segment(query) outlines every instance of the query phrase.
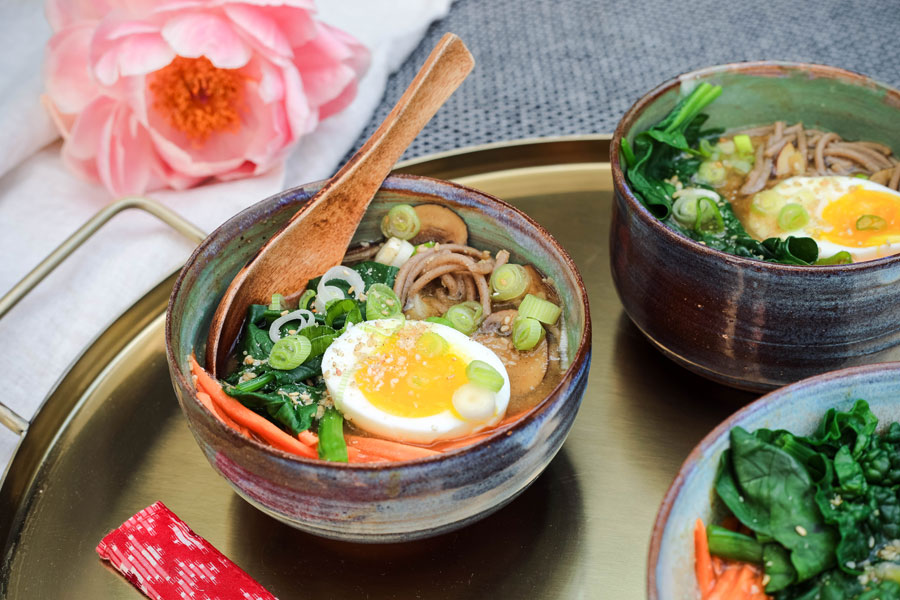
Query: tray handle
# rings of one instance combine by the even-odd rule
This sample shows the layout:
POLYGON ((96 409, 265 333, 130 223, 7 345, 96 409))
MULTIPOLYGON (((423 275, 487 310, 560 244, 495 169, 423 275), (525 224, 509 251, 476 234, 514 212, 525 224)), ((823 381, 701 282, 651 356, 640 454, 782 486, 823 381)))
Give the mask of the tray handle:
MULTIPOLYGON (((170 209, 149 198, 135 196, 121 199, 105 207, 86 222, 53 251, 21 280, 0 298, 0 319, 30 291, 66 259, 75 250, 91 237, 116 214, 129 209, 138 209, 151 214, 183 235, 190 240, 198 244, 207 236, 203 231, 170 209)), ((29 422, 0 401, 0 423, 19 436, 27 432, 29 422)))

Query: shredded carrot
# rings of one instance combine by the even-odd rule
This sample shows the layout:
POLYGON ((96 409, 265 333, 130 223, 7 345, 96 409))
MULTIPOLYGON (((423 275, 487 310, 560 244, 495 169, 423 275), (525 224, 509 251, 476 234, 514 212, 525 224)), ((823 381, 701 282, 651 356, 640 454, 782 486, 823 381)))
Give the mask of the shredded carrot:
POLYGON ((439 454, 439 452, 431 449, 375 438, 347 435, 346 439, 348 448, 355 448, 365 454, 395 461, 410 460, 439 454))
POLYGON ((318 443, 318 436, 307 429, 297 435, 298 439, 307 446, 316 447, 318 443))
POLYGON ((726 567, 725 563, 723 559, 717 556, 712 556, 712 560, 714 575, 717 579, 724 571, 726 567))
POLYGON ((192 354, 189 359, 192 372, 197 379, 197 386, 207 393, 218 408, 240 426, 244 427, 259 436, 271 445, 284 451, 310 458, 317 458, 316 451, 292 436, 286 433, 264 418, 245 407, 236 400, 225 393, 218 382, 214 379, 197 363, 196 359, 192 354))
POLYGON ((701 592, 701 596, 704 597, 712 590, 715 580, 715 573, 713 568, 712 559, 709 552, 706 529, 702 519, 698 518, 695 523, 694 532, 695 560, 695 566, 697 581, 701 592))
POLYGON ((741 568, 733 565, 729 565, 720 577, 715 582, 713 589, 708 595, 704 596, 704 600, 726 600, 730 599, 735 587, 741 568))
POLYGON ((347 448, 348 454, 348 463, 366 463, 385 462, 389 462, 389 459, 377 456, 373 456, 362 452, 358 449, 349 445, 347 448))
POLYGON ((429 446, 429 449, 435 450, 439 452, 445 452, 477 443, 495 434, 498 430, 510 425, 525 416, 530 411, 523 411, 511 416, 507 416, 496 425, 491 431, 453 440, 442 442, 438 442, 429 446))
POLYGON ((205 406, 221 421, 226 425, 236 430, 246 437, 251 437, 250 433, 246 428, 239 425, 220 409, 218 407, 207 393, 203 392, 198 392, 197 395, 199 401, 205 406))
POLYGON ((738 576, 734 588, 737 594, 737 597, 744 598, 748 598, 751 592, 750 592, 753 581, 756 576, 756 570, 753 565, 745 563, 739 570, 738 576))

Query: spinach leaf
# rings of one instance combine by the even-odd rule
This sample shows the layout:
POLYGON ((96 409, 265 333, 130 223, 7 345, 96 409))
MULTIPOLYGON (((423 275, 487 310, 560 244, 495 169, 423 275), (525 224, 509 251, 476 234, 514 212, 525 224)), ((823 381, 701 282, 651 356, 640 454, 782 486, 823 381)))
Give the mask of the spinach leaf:
POLYGON ((837 535, 833 528, 827 525, 815 500, 816 489, 807 471, 793 456, 773 445, 760 440, 739 426, 730 432, 731 458, 736 486, 741 492, 744 502, 758 513, 767 513, 768 518, 766 523, 744 523, 749 527, 772 537, 791 552, 791 561, 801 582, 834 565, 837 535))
POLYGON ((264 393, 259 391, 249 392, 242 392, 233 387, 224 389, 228 394, 236 398, 245 406, 283 426, 292 433, 297 434, 310 428, 312 419, 318 408, 318 401, 324 396, 324 389, 296 383, 290 383, 278 387, 274 392, 264 393))
POLYGON ((300 383, 321 376, 321 367, 322 357, 321 355, 307 359, 304 363, 292 370, 280 370, 270 369, 275 376, 275 381, 277 385, 284 385, 294 383, 300 383))
POLYGON ((790 560, 790 555, 784 547, 776 543, 770 543, 763 546, 763 562, 765 574, 769 576, 769 582, 766 584, 765 591, 769 593, 776 592, 785 588, 790 585, 796 580, 797 574, 790 560))
POLYGON ((243 348, 253 359, 263 360, 267 359, 274 344, 269 336, 268 329, 263 329, 252 323, 248 323, 245 329, 243 348))

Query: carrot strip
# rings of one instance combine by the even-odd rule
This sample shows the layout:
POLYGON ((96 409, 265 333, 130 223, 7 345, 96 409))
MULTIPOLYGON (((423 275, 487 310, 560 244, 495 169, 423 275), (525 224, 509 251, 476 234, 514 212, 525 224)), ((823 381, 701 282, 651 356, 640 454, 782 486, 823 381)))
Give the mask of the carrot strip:
POLYGON ((253 412, 225 393, 218 382, 209 375, 197 362, 192 354, 190 360, 191 370, 197 379, 197 385, 208 394, 215 404, 229 417, 239 425, 258 435, 272 446, 291 453, 310 458, 317 458, 316 451, 292 436, 286 433, 261 416, 253 412))
POLYGON ((729 566, 718 579, 709 595, 704 597, 704 600, 724 600, 732 598, 732 594, 735 590, 735 586, 738 576, 742 569, 735 566, 729 566))
POLYGON ((298 439, 307 446, 316 447, 318 443, 318 436, 310 431, 308 430, 304 430, 297 435, 298 439))
POLYGON ((757 575, 755 568, 749 564, 744 564, 739 570, 739 571, 735 585, 735 589, 739 598, 746 598, 750 596, 750 588, 754 579, 757 575))
POLYGON ((530 411, 523 411, 513 415, 507 416, 488 432, 474 435, 463 438, 433 444, 428 448, 440 452, 444 452, 477 443, 495 434, 499 430, 519 420, 526 415, 530 411))
POLYGON ((356 436, 344 436, 347 442, 348 450, 352 447, 357 449, 366 454, 396 461, 408 460, 440 454, 436 451, 431 449, 375 438, 356 436))
POLYGON ((715 575, 709 550, 706 529, 702 519, 698 518, 695 523, 694 532, 695 560, 695 566, 697 581, 701 592, 701 596, 705 598, 708 593, 712 590, 715 582, 715 575))
POLYGON ((239 425, 230 418, 222 411, 218 407, 207 393, 203 392, 198 392, 197 395, 198 399, 221 421, 226 425, 236 430, 246 437, 250 438, 250 433, 246 428, 239 425))
POLYGON ((358 449, 351 446, 347 446, 348 456, 348 463, 365 463, 388 462, 388 459, 381 457, 368 455, 362 452, 358 449))
POLYGON ((720 557, 716 556, 712 556, 712 561, 714 573, 714 578, 718 578, 725 570, 725 562, 720 557))

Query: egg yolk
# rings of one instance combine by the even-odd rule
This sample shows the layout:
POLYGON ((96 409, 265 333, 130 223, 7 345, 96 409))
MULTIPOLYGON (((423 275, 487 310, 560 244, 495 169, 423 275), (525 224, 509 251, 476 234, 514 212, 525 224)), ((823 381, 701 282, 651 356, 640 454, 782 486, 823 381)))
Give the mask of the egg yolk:
POLYGON ((364 359, 355 374, 355 380, 361 392, 372 405, 389 414, 402 417, 415 418, 432 416, 452 409, 452 397, 456 389, 467 382, 465 360, 448 349, 436 355, 424 357, 415 344, 415 336, 399 335, 386 342, 375 352, 364 359))
POLYGON ((822 213, 823 222, 833 228, 829 231, 824 231, 819 235, 822 239, 845 246, 868 247, 879 246, 889 242, 900 241, 900 196, 894 193, 866 189, 858 186, 825 207, 822 213))

